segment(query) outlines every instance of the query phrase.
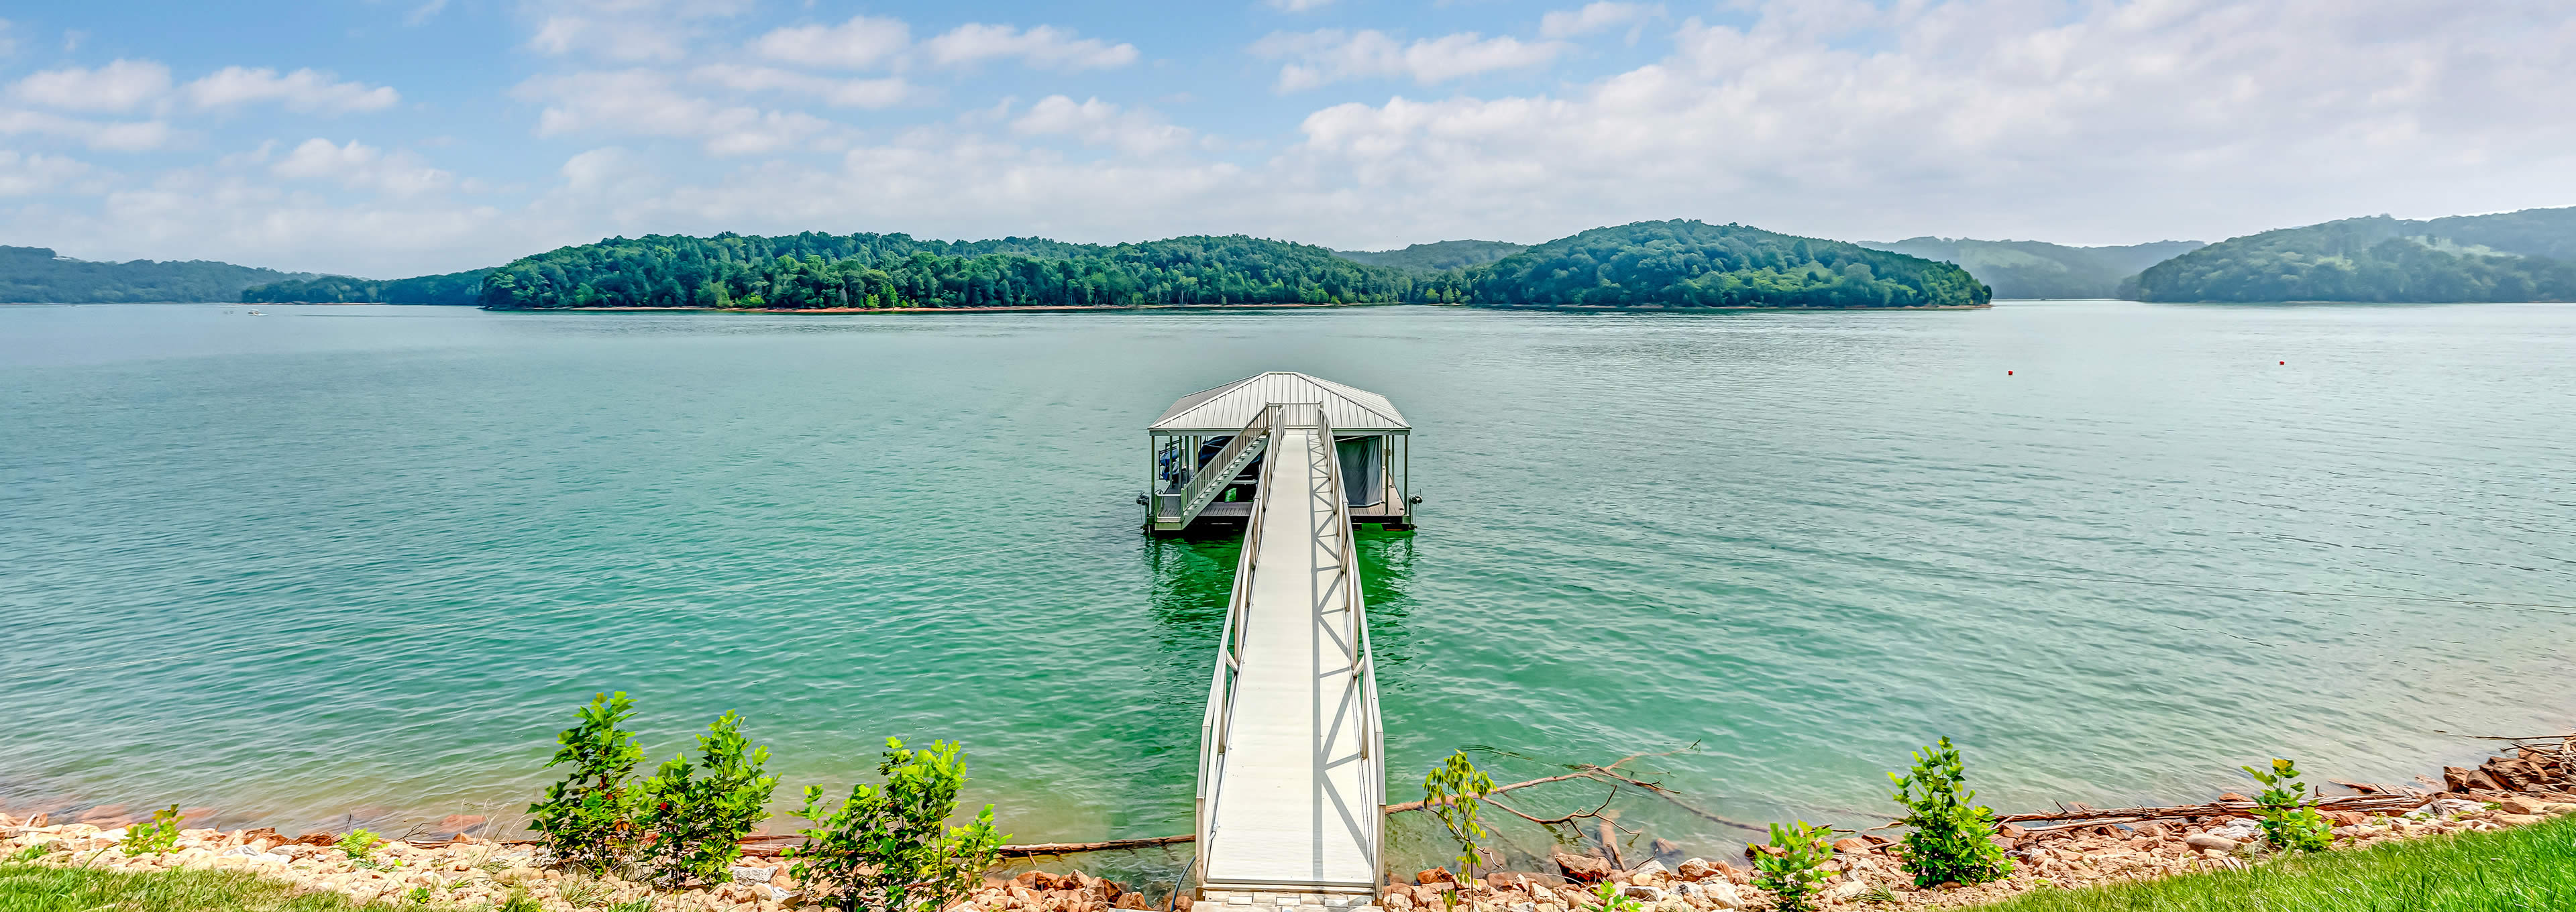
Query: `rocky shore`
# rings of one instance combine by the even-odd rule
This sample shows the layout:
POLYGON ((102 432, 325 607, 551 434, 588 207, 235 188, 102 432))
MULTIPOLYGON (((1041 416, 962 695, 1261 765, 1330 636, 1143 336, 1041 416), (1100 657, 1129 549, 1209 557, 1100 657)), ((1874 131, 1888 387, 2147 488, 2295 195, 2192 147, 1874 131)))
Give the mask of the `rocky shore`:
MULTIPOLYGON (((521 896, 550 912, 601 910, 657 895, 645 884, 555 869, 528 843, 505 843, 465 836, 438 842, 389 841, 361 848, 327 832, 288 838, 272 830, 184 829, 168 853, 128 854, 125 825, 53 824, 41 812, 23 820, 0 814, 0 856, 42 865, 127 870, 238 870, 283 879, 301 888, 429 908, 496 909, 521 896)), ((1460 912, 1574 912, 1593 906, 1599 882, 1611 883, 1649 912, 1707 912, 1770 908, 1773 897, 1752 885, 1748 865, 1700 858, 1619 866, 1597 849, 1589 855, 1556 850, 1544 871, 1496 871, 1461 883, 1449 870, 1431 869, 1382 889, 1375 905, 1363 897, 1253 893, 1151 902, 1127 885, 1083 874, 1034 871, 984 884, 950 912, 1085 912, 1161 908, 1207 912, 1279 912, 1308 906, 1357 912, 1432 912, 1445 909, 1453 892, 1460 912)), ((1867 832, 1836 841, 1828 894, 1833 902, 1926 907, 1978 904, 2031 891, 2249 866, 2265 857, 2252 803, 2232 794, 2203 805, 2099 810, 2078 804, 2052 812, 2006 816, 1998 840, 2017 864, 2009 878, 1988 884, 1917 889, 1890 851, 1893 839, 1867 832)), ((2448 833, 2525 825, 2576 812, 2576 735, 2549 747, 2524 746, 2472 768, 2454 767, 2417 787, 2338 782, 2348 794, 2319 800, 2337 850, 2448 833)), ((801 906, 802 894, 773 847, 749 848, 726 884, 658 894, 655 912, 775 912, 801 906)))

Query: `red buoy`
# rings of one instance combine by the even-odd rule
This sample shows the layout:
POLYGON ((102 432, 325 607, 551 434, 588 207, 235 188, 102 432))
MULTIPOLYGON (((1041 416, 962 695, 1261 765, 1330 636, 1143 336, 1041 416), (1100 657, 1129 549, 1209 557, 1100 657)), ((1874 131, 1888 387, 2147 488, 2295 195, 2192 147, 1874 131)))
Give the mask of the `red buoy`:
POLYGON ((2014 372, 2012 370, 2008 370, 2007 372, 2008 376, 2012 376, 2014 372))
POLYGON ((2286 361, 2285 360, 2277 362, 2280 365, 2286 365, 2286 361))

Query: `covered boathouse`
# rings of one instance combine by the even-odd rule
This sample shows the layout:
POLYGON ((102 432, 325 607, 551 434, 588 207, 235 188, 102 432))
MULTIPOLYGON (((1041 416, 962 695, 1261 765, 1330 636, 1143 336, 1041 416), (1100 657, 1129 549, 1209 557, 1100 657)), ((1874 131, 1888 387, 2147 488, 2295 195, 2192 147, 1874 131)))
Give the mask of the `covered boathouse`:
POLYGON ((1148 427, 1152 468, 1149 492, 1138 499, 1148 509, 1147 528, 1157 534, 1177 534, 1193 529, 1239 529, 1250 517, 1259 492, 1262 460, 1270 432, 1281 421, 1322 422, 1333 436, 1351 522, 1395 529, 1412 528, 1415 497, 1409 494, 1409 423, 1385 396, 1301 373, 1267 372, 1181 397, 1148 427), (1321 408, 1279 409, 1296 405, 1315 405, 1321 408))

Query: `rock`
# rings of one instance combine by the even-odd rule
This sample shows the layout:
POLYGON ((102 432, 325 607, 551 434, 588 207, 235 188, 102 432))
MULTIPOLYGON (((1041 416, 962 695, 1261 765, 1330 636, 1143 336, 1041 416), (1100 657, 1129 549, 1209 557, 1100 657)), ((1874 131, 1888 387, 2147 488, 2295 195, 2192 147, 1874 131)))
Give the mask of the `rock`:
POLYGON ((1455 875, 1444 868, 1435 868, 1419 871, 1415 877, 1415 883, 1422 884, 1457 883, 1455 875))
POLYGON ((2217 835, 2204 833, 2187 836, 2183 843, 2190 848, 2217 851, 2222 853, 2233 852, 2240 844, 2235 840, 2217 835))
POLYGON ((1858 836, 1854 836, 1835 841, 1831 845, 1838 853, 1847 852, 1865 852, 1875 847, 1872 843, 1858 836))
POLYGON ((1649 860, 1629 871, 1632 882, 1641 877, 1668 877, 1672 873, 1660 861, 1649 860))
POLYGON ((2494 823, 2506 826, 2522 826, 2543 822, 2546 818, 2542 816, 2529 814, 2499 813, 2490 818, 2494 823))
POLYGON ((1869 885, 1859 880, 1848 880, 1830 887, 1824 892, 1828 901, 1838 902, 1851 900, 1869 892, 1869 885))
POLYGON ((2218 801, 2239 802, 2250 802, 2252 799, 2237 793, 2230 792, 2219 795, 2218 801))
POLYGON ((1612 872, 1609 863, 1603 859, 1586 856, 1573 855, 1558 849, 1551 851, 1551 860, 1568 880, 1580 882, 1597 882, 1609 877, 1612 872))
POLYGON ((1665 891, 1658 887, 1649 885, 1628 885, 1620 888, 1621 894, 1651 904, 1658 902, 1665 898, 1665 891))
POLYGON ((1416 907, 1409 890, 1389 890, 1382 901, 1384 908, 1392 912, 1409 912, 1416 907))
POLYGON ((1123 909, 1144 910, 1150 908, 1141 894, 1129 892, 1121 894, 1112 908, 1123 909))
POLYGON ((2140 835, 2152 838, 2164 838, 2167 834, 2167 830, 2162 824, 2154 821, 2144 821, 2134 825, 2133 830, 2140 835))
POLYGON ((1723 909, 1740 909, 1745 904, 1731 879, 1715 878, 1698 882, 1699 886, 1708 900, 1717 907, 1723 909))
POLYGON ((1676 872, 1678 878, 1685 881, 1698 881, 1720 872, 1716 866, 1704 859, 1695 857, 1682 861, 1676 872))
POLYGON ((2546 802, 2520 796, 2508 796, 2494 800, 2499 808, 2509 814, 2522 815, 2540 815, 2546 802))
POLYGON ((2560 815, 2576 813, 2576 803, 2562 802, 2556 802, 2545 805, 2541 812, 2551 815, 2560 815))

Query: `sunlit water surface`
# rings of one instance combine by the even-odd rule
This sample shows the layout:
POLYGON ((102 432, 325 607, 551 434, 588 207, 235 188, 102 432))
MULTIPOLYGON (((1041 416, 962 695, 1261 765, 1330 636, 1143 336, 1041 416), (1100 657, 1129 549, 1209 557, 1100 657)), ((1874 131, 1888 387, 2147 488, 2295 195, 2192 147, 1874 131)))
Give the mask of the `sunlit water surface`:
MULTIPOLYGON (((1302 370, 1388 394, 1415 422, 1421 530, 1363 537, 1395 795, 1452 748, 1480 744, 1505 780, 1646 751, 1692 750, 1636 764, 1722 817, 1876 822, 1909 749, 1946 733, 1965 747, 1982 797, 2000 806, 2197 799, 2240 783, 2234 764, 2282 754, 2335 777, 2400 780, 2477 748, 2453 735, 2564 730, 2576 705, 2576 307, 2539 305, 2203 307, 2059 301, 1963 312, 1604 315, 1430 309, 822 317, 617 314, 539 315, 396 307, 0 307, 0 804, 73 813, 95 805, 217 807, 224 822, 403 829, 456 812, 507 817, 539 791, 553 735, 596 690, 633 693, 649 753, 667 758, 713 715, 737 708, 794 790, 867 776, 884 737, 962 740, 982 799, 1021 842, 1187 832, 1202 701, 1236 545, 1138 534, 1146 423, 1178 395, 1265 369, 1302 370)), ((1623 822, 1709 854, 1739 833, 1653 801, 1622 800, 1623 822)), ((1524 809, 1570 809, 1597 790, 1530 797, 1524 809)))

